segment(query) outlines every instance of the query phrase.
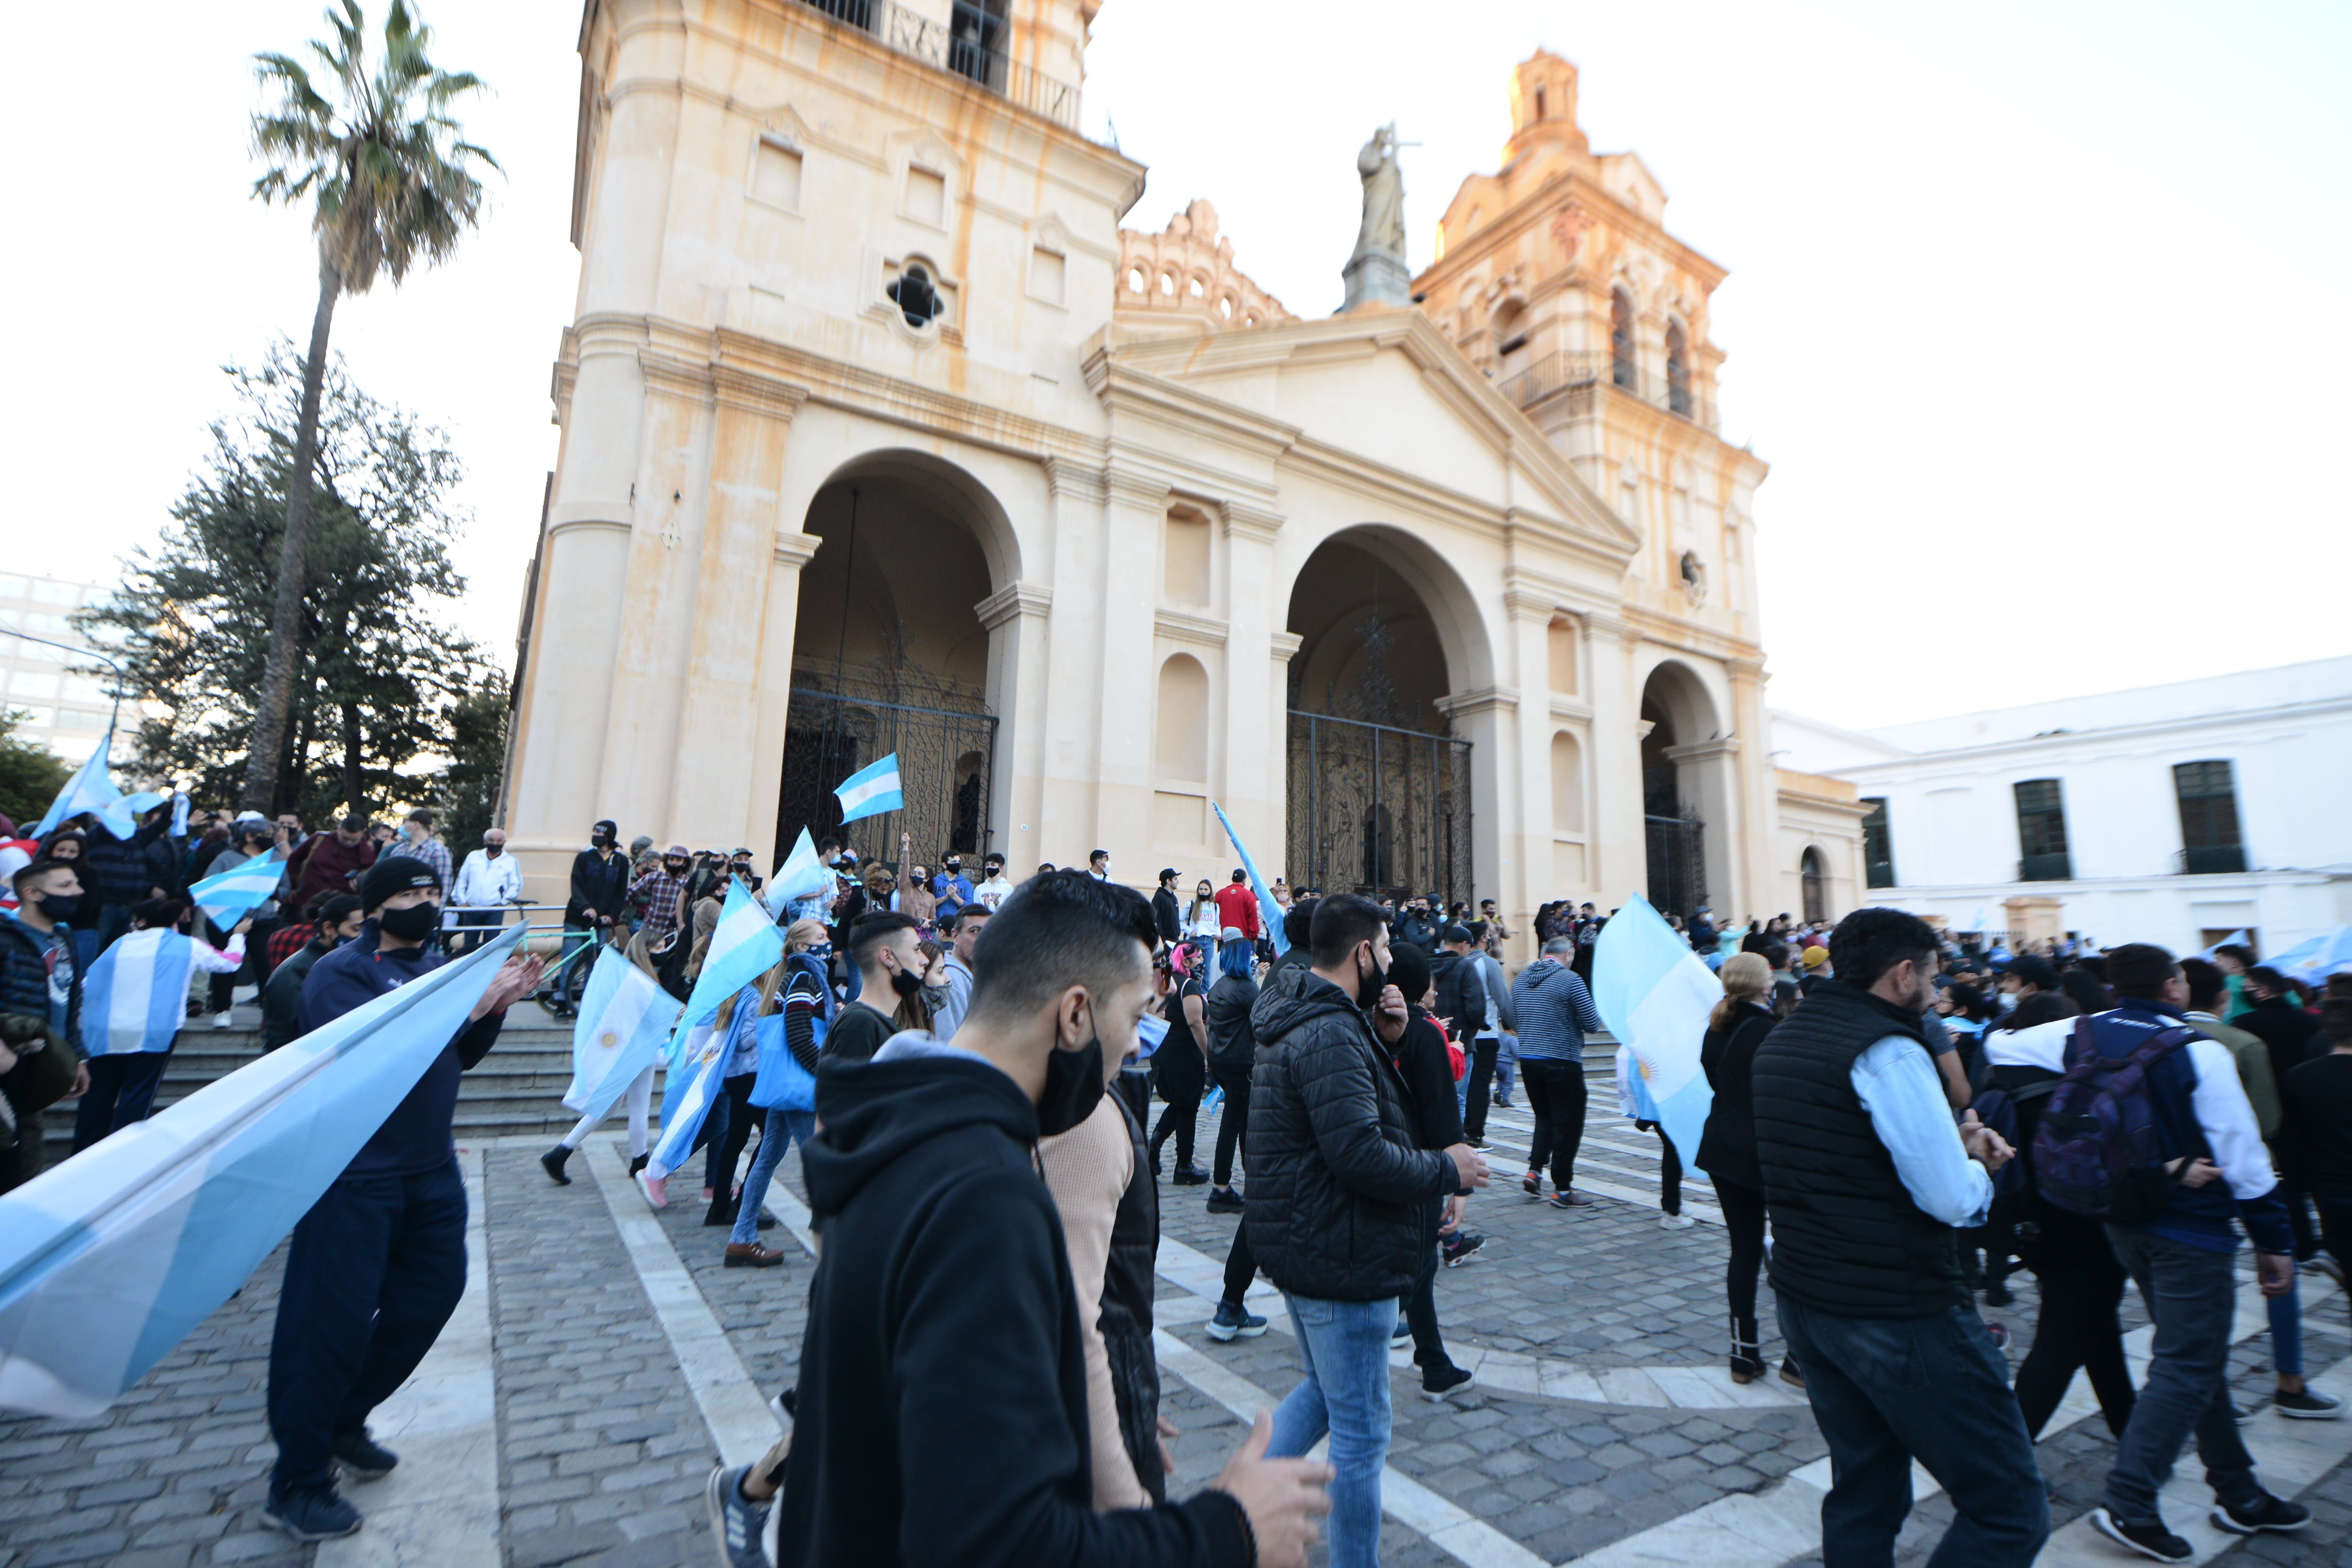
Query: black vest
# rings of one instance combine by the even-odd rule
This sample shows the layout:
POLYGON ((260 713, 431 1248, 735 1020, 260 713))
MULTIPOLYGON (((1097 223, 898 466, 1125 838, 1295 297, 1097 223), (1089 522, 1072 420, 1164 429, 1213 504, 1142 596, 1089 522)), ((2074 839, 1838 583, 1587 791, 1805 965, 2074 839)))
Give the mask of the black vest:
POLYGON ((1159 1226, 1153 1163, 1140 1126, 1124 1098, 1118 1100, 1135 1151, 1134 1171, 1116 1211, 1098 1318, 1124 1443, 1140 1480, 1156 1502, 1165 1502, 1165 1472, 1160 1461, 1157 1421, 1160 1391, 1152 1341, 1156 1258, 1159 1226))
POLYGON ((1969 1303, 1960 1281, 1953 1229, 1925 1215, 1912 1201, 1851 1082, 1852 1067, 1861 1053, 1888 1034, 1906 1035, 1927 1048, 1917 1019, 1851 984, 1832 981, 1817 987, 1757 1048, 1752 1074, 1757 1149, 1773 1232, 1769 1274, 1775 1289, 1824 1312, 1859 1319, 1932 1316, 1969 1303))

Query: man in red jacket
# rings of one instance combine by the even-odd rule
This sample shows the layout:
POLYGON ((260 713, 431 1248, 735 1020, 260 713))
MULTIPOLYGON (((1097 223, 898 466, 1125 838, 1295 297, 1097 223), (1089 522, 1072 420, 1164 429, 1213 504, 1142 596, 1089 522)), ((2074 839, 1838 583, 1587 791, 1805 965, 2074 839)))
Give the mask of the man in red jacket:
POLYGON ((1222 927, 1239 929, 1253 942, 1261 935, 1261 924, 1257 900, 1246 881, 1246 871, 1237 868, 1233 872, 1231 881, 1213 894, 1213 900, 1219 910, 1222 927))
POLYGON ((378 852, 369 835, 367 819, 354 815, 345 816, 332 832, 318 835, 307 841, 299 854, 303 861, 293 908, 305 910, 318 898, 355 891, 357 874, 373 867, 378 852))

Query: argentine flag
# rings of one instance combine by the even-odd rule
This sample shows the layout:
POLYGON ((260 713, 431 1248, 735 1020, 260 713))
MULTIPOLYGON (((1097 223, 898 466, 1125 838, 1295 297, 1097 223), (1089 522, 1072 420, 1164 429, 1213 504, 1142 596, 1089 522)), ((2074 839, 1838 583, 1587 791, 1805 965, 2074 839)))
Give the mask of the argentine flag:
POLYGON ((519 925, 464 959, 434 970, 234 1072, 0 1196, 0 1408, 72 1419, 98 1415, 238 1289, 345 1168, 459 1030, 524 929, 519 925))
POLYGON ((690 1026, 710 1018, 726 999, 782 960, 785 938, 770 915, 739 879, 730 879, 720 917, 710 936, 704 960, 683 1015, 683 1022, 690 1026))
POLYGON ((699 1052, 690 1048, 671 1068, 666 1079, 660 1133, 651 1152, 643 1175, 647 1182, 657 1183, 691 1158, 695 1138, 719 1092, 726 1064, 732 1053, 728 1043, 732 1033, 701 1026, 699 1052))
POLYGON ((1288 944, 1283 923, 1285 912, 1261 876, 1250 853, 1244 845, 1221 805, 1213 801, 1211 805, 1234 847, 1260 905, 1261 916, 1275 952, 1278 955, 1286 952, 1288 944))
POLYGON ((575 1026, 573 1079, 562 1103, 584 1115, 601 1118, 638 1073, 662 1060, 678 1005, 652 978, 612 947, 603 945, 589 974, 575 1026))
POLYGON ((803 826, 789 855, 777 868, 766 889, 773 909, 780 914, 792 905, 823 892, 832 884, 833 873, 820 862, 810 832, 803 826))
POLYGON ((902 808, 904 804, 898 757, 894 752, 850 776, 835 793, 842 806, 844 824, 902 808))
POLYGON ((234 925, 247 910, 272 898, 286 869, 286 863, 270 851, 230 869, 189 885, 189 899, 223 930, 234 925))
POLYGON ((1689 1172, 1703 1178, 1695 1159, 1713 1094, 1699 1063, 1708 1014, 1724 994, 1720 982, 1645 900, 1634 894, 1605 924, 1596 942, 1592 968, 1594 1005, 1610 1030, 1628 1049, 1655 1117, 1689 1172))
POLYGON ((184 1017, 194 941, 174 931, 159 928, 132 931, 116 942, 93 963, 86 978, 80 1027, 85 1046, 93 1056, 170 1051, 184 1017))
POLYGON ((118 839, 128 839, 137 830, 131 811, 112 781, 108 764, 112 731, 109 731, 79 769, 70 777, 42 819, 26 837, 43 838, 66 819, 85 813, 94 813, 103 826, 118 839))

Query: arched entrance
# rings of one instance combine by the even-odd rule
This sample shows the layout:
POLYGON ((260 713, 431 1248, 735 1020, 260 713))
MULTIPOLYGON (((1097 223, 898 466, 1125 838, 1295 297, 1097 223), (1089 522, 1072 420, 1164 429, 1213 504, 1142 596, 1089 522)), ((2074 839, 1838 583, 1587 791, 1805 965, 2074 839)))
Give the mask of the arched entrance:
POLYGON ((1658 665, 1644 684, 1640 714, 1643 798, 1646 847, 1647 896, 1657 910, 1685 917, 1709 901, 1708 848, 1699 756, 1720 736, 1714 702, 1694 672, 1678 663, 1658 665))
POLYGON ((976 858, 991 847, 996 717, 1010 694, 990 690, 989 636, 974 607, 1017 574, 1009 529, 992 496, 964 472, 923 453, 871 453, 829 479, 811 504, 803 529, 822 542, 801 575, 777 837, 780 855, 805 826, 817 837, 840 827, 840 805, 833 792, 848 775, 892 752, 898 755, 905 808, 853 824, 845 835, 864 857, 898 862, 902 832, 912 860, 932 868, 950 851, 976 858))
POLYGON ((1316 549, 1292 586, 1286 628, 1302 640, 1289 665, 1286 825, 1287 873, 1296 886, 1406 897, 1433 892, 1445 901, 1472 898, 1470 742, 1455 737, 1443 705, 1451 690, 1448 626, 1417 584, 1432 580, 1407 540, 1376 529, 1351 529, 1316 549))
POLYGON ((1802 918, 1809 924, 1820 923, 1829 918, 1826 891, 1827 869, 1825 857, 1818 847, 1809 846, 1802 853, 1801 864, 1802 918))

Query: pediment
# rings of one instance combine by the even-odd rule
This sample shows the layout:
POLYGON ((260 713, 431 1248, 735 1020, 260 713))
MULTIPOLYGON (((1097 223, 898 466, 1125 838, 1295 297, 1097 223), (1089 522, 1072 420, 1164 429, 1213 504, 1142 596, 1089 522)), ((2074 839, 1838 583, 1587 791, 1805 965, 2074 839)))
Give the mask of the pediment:
POLYGON ((1508 399, 1419 310, 1382 310, 1274 323, 1200 339, 1125 341, 1109 347, 1100 392, 1116 405, 1121 371, 1213 401, 1221 419, 1255 420, 1276 445, 1312 440, 1358 459, 1368 472, 1388 471, 1416 487, 1468 493, 1459 464, 1478 463, 1505 473, 1511 500, 1504 507, 1517 521, 1549 523, 1615 551, 1634 551, 1640 538, 1508 399), (1423 439, 1381 440, 1382 430, 1413 432, 1423 439), (1360 413, 1347 406, 1356 397, 1363 400, 1360 413))

